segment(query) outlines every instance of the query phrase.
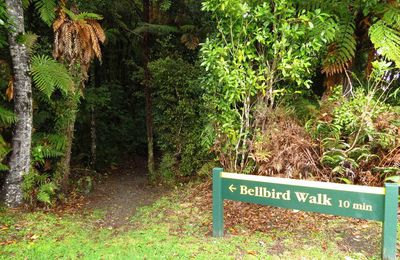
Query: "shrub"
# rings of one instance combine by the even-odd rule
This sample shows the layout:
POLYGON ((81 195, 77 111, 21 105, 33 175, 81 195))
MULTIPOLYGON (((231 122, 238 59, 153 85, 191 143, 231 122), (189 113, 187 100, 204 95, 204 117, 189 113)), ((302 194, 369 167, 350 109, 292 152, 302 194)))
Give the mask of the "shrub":
POLYGON ((176 176, 189 176, 194 174, 202 165, 207 159, 208 153, 200 139, 204 128, 207 124, 205 114, 206 109, 202 100, 203 93, 199 85, 198 79, 201 72, 200 68, 178 57, 168 57, 151 62, 149 66, 152 76, 151 84, 153 89, 154 117, 154 126, 156 141, 157 145, 163 154, 159 174, 170 179, 173 170, 176 176))
POLYGON ((375 63, 375 72, 367 82, 357 88, 351 98, 347 99, 341 95, 341 89, 337 88, 334 94, 322 104, 320 117, 309 121, 306 126, 313 137, 320 141, 323 154, 320 160, 324 165, 332 169, 333 175, 332 177, 349 183, 358 183, 376 185, 388 176, 400 173, 399 165, 395 162, 400 153, 399 149, 400 141, 399 129, 400 115, 398 110, 385 102, 386 92, 389 86, 377 73, 382 65, 381 63, 375 63))

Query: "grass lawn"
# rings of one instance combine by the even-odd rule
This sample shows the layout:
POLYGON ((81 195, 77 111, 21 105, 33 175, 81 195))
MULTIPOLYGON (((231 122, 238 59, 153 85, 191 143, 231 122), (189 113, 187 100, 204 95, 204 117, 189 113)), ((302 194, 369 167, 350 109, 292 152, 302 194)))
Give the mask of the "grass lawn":
POLYGON ((315 224, 324 227, 315 231, 307 230, 300 226, 294 230, 287 230, 281 227, 277 228, 272 227, 270 233, 250 232, 244 227, 236 227, 227 231, 226 237, 218 239, 210 236, 211 213, 197 208, 194 203, 186 203, 176 192, 156 201, 153 205, 141 208, 131 220, 132 225, 118 228, 113 228, 102 225, 103 212, 98 210, 65 214, 58 214, 42 212, 24 213, 5 210, 0 211, 0 259, 189 259, 193 258, 200 259, 380 259, 379 242, 380 223, 371 222, 356 222, 341 217, 315 224))

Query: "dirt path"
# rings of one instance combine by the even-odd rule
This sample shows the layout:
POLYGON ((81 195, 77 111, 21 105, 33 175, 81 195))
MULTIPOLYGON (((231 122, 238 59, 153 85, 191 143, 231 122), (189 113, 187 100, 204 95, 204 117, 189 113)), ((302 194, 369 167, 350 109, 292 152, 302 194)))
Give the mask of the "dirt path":
POLYGON ((101 225, 115 228, 120 226, 129 225, 129 220, 134 214, 138 207, 151 204, 165 192, 164 187, 158 187, 150 186, 146 173, 146 158, 135 158, 135 160, 117 168, 112 169, 109 174, 103 177, 95 184, 94 189, 87 197, 87 203, 86 208, 92 210, 100 209, 105 211, 105 216, 100 224, 101 225))

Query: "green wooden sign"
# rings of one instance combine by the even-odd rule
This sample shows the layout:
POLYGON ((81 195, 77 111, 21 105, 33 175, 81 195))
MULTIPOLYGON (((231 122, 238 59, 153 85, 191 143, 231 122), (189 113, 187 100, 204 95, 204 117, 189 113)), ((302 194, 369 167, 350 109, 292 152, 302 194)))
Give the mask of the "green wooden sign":
POLYGON ((379 221, 383 223, 382 245, 382 255, 383 259, 396 259, 397 221, 398 193, 398 184, 386 183, 384 188, 351 185, 309 181, 230 173, 223 172, 222 168, 215 168, 213 171, 213 236, 218 237, 222 237, 224 233, 223 222, 223 202, 225 199, 272 206, 291 209, 364 219, 379 221))

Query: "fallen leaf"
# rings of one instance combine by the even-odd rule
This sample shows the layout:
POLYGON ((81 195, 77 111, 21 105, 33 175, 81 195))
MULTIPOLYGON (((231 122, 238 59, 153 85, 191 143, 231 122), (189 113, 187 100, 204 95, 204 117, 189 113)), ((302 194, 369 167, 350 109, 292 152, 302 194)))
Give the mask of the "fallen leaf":
POLYGON ((10 78, 9 83, 8 81, 8 86, 6 90, 6 96, 8 101, 11 101, 13 99, 14 93, 14 82, 13 78, 10 78))
POLYGON ((255 255, 253 256, 257 255, 257 252, 253 251, 255 250, 251 250, 246 252, 248 253, 246 254, 255 255))

